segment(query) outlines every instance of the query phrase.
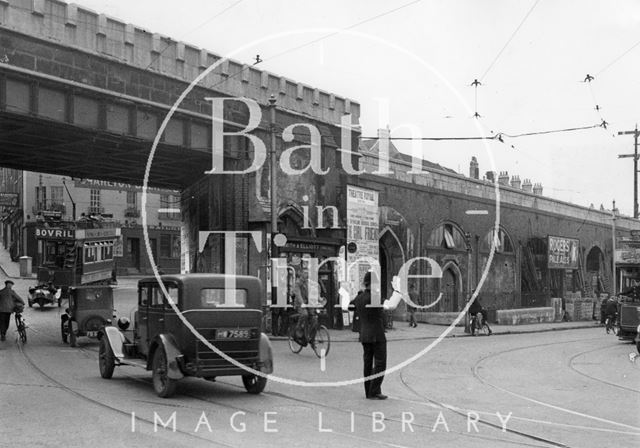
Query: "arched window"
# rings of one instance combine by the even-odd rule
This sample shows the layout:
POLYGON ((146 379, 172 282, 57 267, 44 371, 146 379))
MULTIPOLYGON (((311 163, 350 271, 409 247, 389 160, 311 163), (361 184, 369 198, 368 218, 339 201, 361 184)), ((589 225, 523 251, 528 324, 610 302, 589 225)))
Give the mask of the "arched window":
POLYGON ((463 233, 461 231, 457 226, 451 223, 444 223, 430 233, 427 243, 428 246, 437 247, 448 249, 466 250, 466 240, 463 233))
MULTIPOLYGON (((514 253, 514 247, 510 238, 506 232, 503 228, 499 228, 497 236, 496 245, 496 253, 514 253)), ((482 242, 481 247, 481 252, 489 252, 492 246, 494 239, 495 229, 493 229, 486 234, 482 242)))

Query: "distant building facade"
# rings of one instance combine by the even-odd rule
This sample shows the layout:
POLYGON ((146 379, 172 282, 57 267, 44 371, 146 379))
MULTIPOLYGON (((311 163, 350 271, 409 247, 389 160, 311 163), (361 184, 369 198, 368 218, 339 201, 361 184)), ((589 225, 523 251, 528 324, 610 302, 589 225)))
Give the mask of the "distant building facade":
MULTIPOLYGON (((142 225, 142 187, 127 184, 86 179, 74 179, 56 175, 14 170, 3 167, 0 171, 0 192, 16 194, 15 206, 3 204, 2 219, 2 245, 11 252, 14 258, 24 255, 31 256, 37 267, 39 252, 34 230, 45 218, 71 221, 90 216, 113 221, 121 227, 121 240, 116 249, 115 257, 118 274, 148 274, 152 272, 151 263, 146 250, 142 225)), ((146 206, 150 249, 159 269, 167 273, 179 273, 180 259, 180 233, 179 192, 149 188, 146 206)))

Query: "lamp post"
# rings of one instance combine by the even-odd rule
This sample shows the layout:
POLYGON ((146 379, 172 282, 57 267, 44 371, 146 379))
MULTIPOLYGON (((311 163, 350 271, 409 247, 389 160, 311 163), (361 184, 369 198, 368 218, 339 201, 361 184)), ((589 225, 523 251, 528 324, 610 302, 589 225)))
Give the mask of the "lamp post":
MULTIPOLYGON (((270 258, 274 259, 278 257, 278 248, 275 243, 274 238, 278 232, 277 221, 277 197, 276 164, 277 160, 276 147, 276 97, 272 94, 269 99, 270 123, 270 184, 271 224, 270 226, 271 240, 270 246, 271 250, 270 258)), ((271 264, 271 305, 277 300, 277 267, 276 262, 272 261, 271 264)), ((278 329, 278 323, 272 321, 272 333, 278 329)), ((279 317, 272 315, 272 320, 279 317)))
MULTIPOLYGON (((471 233, 464 233, 466 246, 467 256, 467 279, 466 292, 468 296, 467 300, 465 302, 465 306, 469 300, 472 295, 471 292, 471 288, 472 282, 471 278, 472 272, 472 256, 471 233)), ((465 333, 470 333, 469 313, 465 312, 464 329, 465 333)))

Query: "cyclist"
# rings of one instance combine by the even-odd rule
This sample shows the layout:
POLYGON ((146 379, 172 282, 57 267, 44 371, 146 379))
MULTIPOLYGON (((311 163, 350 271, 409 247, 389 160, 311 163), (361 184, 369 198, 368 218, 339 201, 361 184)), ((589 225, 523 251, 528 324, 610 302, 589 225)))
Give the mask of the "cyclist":
MULTIPOLYGON (((611 328, 615 322, 616 317, 618 310, 618 304, 617 300, 615 296, 611 296, 607 301, 605 307, 605 323, 609 319, 611 323, 611 328)), ((609 327, 607 327, 607 333, 609 333, 609 327)))
POLYGON ((298 336, 302 336, 304 340, 304 345, 309 340, 308 329, 309 312, 307 307, 308 303, 308 275, 306 271, 303 270, 298 273, 298 277, 293 288, 293 305, 298 317, 295 330, 295 334, 298 336))
MULTIPOLYGON (((488 327, 489 335, 493 333, 491 329, 486 321, 487 312, 482 306, 479 296, 477 296, 474 301, 469 308, 469 312, 472 317, 476 317, 478 320, 478 328, 482 328, 484 324, 488 327)), ((471 329, 472 336, 476 330, 472 324, 471 329)), ((473 290, 472 293, 473 296, 473 290)))
POLYGON ((16 305, 20 306, 21 305, 24 310, 25 301, 12 289, 15 282, 9 279, 5 281, 5 288, 0 289, 0 341, 6 341, 6 335, 10 322, 10 315, 14 312, 16 305))

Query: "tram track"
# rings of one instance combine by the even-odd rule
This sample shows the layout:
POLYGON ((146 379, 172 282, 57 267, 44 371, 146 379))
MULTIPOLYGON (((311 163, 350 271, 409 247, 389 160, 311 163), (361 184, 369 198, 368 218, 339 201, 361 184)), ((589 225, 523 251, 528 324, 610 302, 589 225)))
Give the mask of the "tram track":
MULTIPOLYGON (((317 410, 322 409, 348 416, 353 415, 360 418, 370 420, 372 415, 366 412, 346 410, 342 407, 332 405, 279 392, 264 391, 263 395, 287 401, 292 403, 303 404, 317 410)), ((27 361, 35 370, 56 387, 86 401, 126 416, 130 417, 130 411, 121 409, 101 402, 85 395, 78 391, 61 383, 38 367, 32 358, 20 347, 20 351, 27 361)), ((248 414, 255 414, 256 410, 237 406, 198 396, 182 390, 181 395, 197 401, 227 409, 244 412, 248 414)), ((389 443, 376 439, 363 437, 356 434, 334 430, 333 435, 361 442, 369 443, 381 446, 398 447, 404 447, 404 445, 389 443)), ((501 438, 467 433, 463 431, 451 430, 455 434, 472 439, 481 439, 493 443, 503 441, 501 438)), ((81 353, 89 359, 97 361, 98 350, 92 347, 79 347, 72 349, 81 353)), ((58 342, 59 338, 50 333, 41 331, 31 327, 30 330, 49 340, 58 342)), ((181 404, 161 402, 151 400, 143 401, 148 404, 177 407, 192 407, 181 404)), ((120 374, 134 381, 150 385, 150 380, 129 375, 121 372, 120 374)), ((413 421, 412 426, 430 431, 432 429, 430 425, 413 421)), ((386 416, 384 420, 389 423, 402 424, 402 419, 386 416)), ((241 389, 241 386, 222 380, 217 380, 221 385, 241 389)), ((540 447, 540 444, 511 442, 521 446, 527 446, 540 447)), ((413 401, 395 397, 391 397, 392 400, 415 404, 413 401)), ((137 420, 153 425, 154 421, 136 416, 137 420)), ((192 433, 177 430, 177 432, 192 436, 196 436, 192 433)), ((195 437, 200 440, 211 441, 207 438, 195 437)), ((498 426, 492 425, 498 429, 502 429, 498 426)), ((221 446, 231 446, 222 443, 221 446)))
MULTIPOLYGON (((540 436, 522 431, 517 430, 492 423, 485 420, 478 420, 478 424, 484 425, 495 429, 507 432, 511 434, 519 436, 532 441, 544 443, 546 446, 550 446, 562 448, 570 448, 568 445, 540 436)), ((456 407, 451 406, 430 398, 411 387, 405 377, 404 373, 400 371, 400 380, 405 388, 425 402, 436 406, 441 409, 448 410, 467 420, 469 415, 456 407)), ((520 443, 520 445, 531 446, 541 446, 539 445, 532 445, 529 443, 520 443)))
MULTIPOLYGON (((328 404, 279 392, 264 391, 264 395, 273 397, 295 403, 304 404, 315 409, 322 409, 347 415, 351 413, 361 418, 370 419, 371 415, 364 412, 348 411, 343 407, 328 404)), ((45 378, 59 388, 86 401, 126 416, 130 417, 131 412, 106 404, 87 396, 76 390, 61 383, 38 367, 28 354, 24 352, 23 347, 19 345, 21 353, 30 365, 45 378)), ((548 446, 568 448, 568 445, 532 433, 506 428, 507 433, 526 439, 522 442, 510 441, 514 445, 539 447, 548 446)), ((419 404, 426 404, 436 408, 452 412, 465 419, 469 417, 462 409, 440 402, 421 393, 413 388, 401 371, 400 377, 403 387, 419 398, 419 404)), ((182 390, 180 394, 197 401, 202 402, 222 408, 254 414, 257 410, 245 408, 198 396, 182 390)), ((575 341, 568 341, 540 344, 494 353, 482 358, 473 366, 472 370, 477 380, 484 382, 478 375, 478 366, 487 359, 509 352, 542 346, 573 342, 584 341, 580 339, 575 341)), ((352 434, 335 431, 335 436, 386 446, 401 446, 379 440, 362 437, 352 434)), ((450 431, 458 435, 495 442, 504 440, 498 437, 485 436, 465 433, 461 431, 450 431)), ((73 349, 81 352, 84 356, 97 362, 97 349, 90 347, 80 347, 73 349)), ((140 400, 146 404, 192 408, 192 406, 182 404, 140 400)), ((50 332, 45 332, 29 327, 31 331, 47 339, 59 341, 58 337, 52 336, 50 332)), ((149 385, 150 380, 122 373, 126 378, 149 385)), ((483 420, 477 422, 497 430, 503 430, 502 426, 483 420)), ((189 432, 176 430, 177 432, 211 443, 210 439, 203 438, 189 432)), ((386 421, 400 424, 403 422, 398 418, 384 416, 386 421)), ((413 404, 417 401, 396 397, 389 397, 394 400, 413 404)), ((222 385, 238 388, 241 386, 224 381, 217 381, 222 385)), ((153 420, 136 417, 139 421, 154 425, 153 420)), ((413 425, 431 430, 431 426, 414 422, 413 425)), ((234 446, 219 442, 214 442, 221 446, 234 446)))
MULTIPOLYGON (((39 368, 35 362, 23 349, 22 344, 17 342, 18 347, 21 354, 32 368, 53 385, 49 386, 62 390, 90 403, 126 416, 131 418, 131 412, 101 402, 85 395, 77 390, 65 385, 46 373, 43 369, 39 368)), ((223 409, 228 409, 245 412, 247 414, 256 414, 255 409, 244 408, 197 396, 183 391, 182 395, 201 402, 215 405, 223 409)), ((337 431, 333 431, 334 435, 366 443, 396 448, 409 448, 405 446, 356 435, 337 431)), ((264 395, 285 399, 296 402, 303 402, 311 406, 316 406, 337 411, 344 412, 344 409, 308 400, 303 400, 283 394, 277 393, 263 392, 264 395)), ((98 350, 87 347, 77 347, 73 349, 79 351, 88 358, 97 361, 98 350)), ((179 404, 149 400, 144 402, 148 404, 167 406, 178 408, 186 406, 179 404)), ((212 444, 212 440, 198 436, 192 433, 176 429, 177 432, 212 444)), ((58 338, 34 328, 29 329, 47 339, 57 341, 58 338)), ((150 380, 131 376, 125 373, 120 374, 134 381, 150 385, 150 380)), ((151 420, 136 416, 136 420, 153 425, 156 424, 151 420)), ((221 384, 236 388, 241 387, 225 381, 216 381, 221 384)), ((213 442, 220 446, 231 447, 235 446, 219 442, 213 442)), ((362 413, 354 413, 357 415, 370 418, 370 415, 362 413)))
MULTIPOLYGON (((107 404, 95 399, 91 398, 60 382, 47 373, 37 365, 33 359, 27 354, 23 348, 23 344, 18 342, 17 345, 19 351, 27 363, 44 378, 49 382, 53 384, 61 390, 81 400, 91 404, 125 416, 131 419, 131 412, 107 404)), ((201 437, 196 434, 175 428, 176 432, 194 439, 202 441, 215 446, 228 447, 234 448, 237 446, 218 441, 201 437)), ((158 423, 140 416, 136 416, 136 421, 143 422, 154 426, 158 423)))
POLYGON ((570 358, 568 362, 568 367, 572 370, 580 375, 590 379, 597 382, 601 383, 624 390, 632 392, 640 395, 640 390, 635 389, 617 384, 595 377, 584 372, 575 367, 574 360, 580 356, 598 351, 605 350, 611 347, 603 347, 600 348, 589 350, 579 353, 570 358))
MULTIPOLYGON (((487 355, 479 359, 472 368, 473 375, 480 383, 525 401, 572 415, 607 424, 611 426, 621 427, 631 431, 624 431, 626 432, 591 427, 587 428, 583 427, 575 427, 606 432, 618 432, 630 435, 640 436, 640 428, 622 423, 583 413, 532 398, 510 390, 492 383, 480 374, 480 369, 481 365, 490 359, 510 353, 555 345, 560 345, 588 341, 602 341, 601 337, 587 339, 581 338, 581 339, 566 341, 559 341, 547 343, 537 344, 514 348, 487 355)), ((600 380, 573 369, 571 369, 582 375, 594 380, 611 386, 615 385, 600 380)), ((579 353, 573 357, 568 361, 568 367, 571 368, 571 360, 583 353, 579 353)), ((556 425, 559 426, 574 426, 576 425, 556 425)), ((605 349, 610 347, 605 347, 597 349, 605 349)), ((587 352, 593 351, 589 349, 587 352)))

